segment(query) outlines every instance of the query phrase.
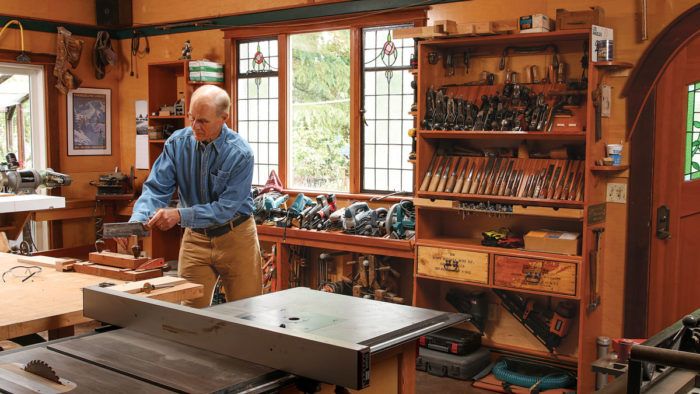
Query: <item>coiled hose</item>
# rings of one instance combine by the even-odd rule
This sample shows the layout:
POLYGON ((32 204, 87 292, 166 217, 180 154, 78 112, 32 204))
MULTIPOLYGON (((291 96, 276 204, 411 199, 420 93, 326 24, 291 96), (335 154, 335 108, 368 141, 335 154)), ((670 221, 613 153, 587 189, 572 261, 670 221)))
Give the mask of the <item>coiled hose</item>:
POLYGON ((496 378, 509 384, 532 389, 545 390, 561 388, 565 388, 575 384, 575 378, 569 373, 563 371, 552 373, 542 376, 535 376, 517 372, 511 369, 521 362, 516 362, 512 360, 505 359, 498 362, 493 368, 492 372, 496 378))

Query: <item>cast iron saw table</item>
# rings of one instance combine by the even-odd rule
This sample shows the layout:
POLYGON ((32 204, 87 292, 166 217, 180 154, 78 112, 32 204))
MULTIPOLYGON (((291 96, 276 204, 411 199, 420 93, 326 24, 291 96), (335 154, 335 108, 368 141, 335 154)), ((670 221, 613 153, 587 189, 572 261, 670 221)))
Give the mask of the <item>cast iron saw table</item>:
POLYGON ((53 342, 0 356, 0 387, 10 392, 154 392, 264 392, 290 389, 299 377, 355 390, 367 388, 371 392, 412 391, 413 383, 400 382, 413 378, 415 363, 415 339, 422 335, 465 321, 466 315, 442 312, 298 288, 281 291, 200 310, 93 286, 84 289, 84 312, 86 317, 121 327, 121 329, 53 342), (39 370, 39 375, 22 370, 33 359, 47 364, 39 370), (403 350, 407 355, 396 357, 403 350), (412 376, 401 376, 401 371, 412 376))

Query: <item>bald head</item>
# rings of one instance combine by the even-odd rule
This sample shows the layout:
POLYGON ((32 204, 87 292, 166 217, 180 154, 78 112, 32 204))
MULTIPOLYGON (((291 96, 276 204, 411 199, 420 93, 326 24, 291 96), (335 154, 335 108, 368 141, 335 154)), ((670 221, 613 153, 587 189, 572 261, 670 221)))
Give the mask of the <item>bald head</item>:
POLYGON ((221 116, 228 115, 230 104, 230 99, 225 90, 213 85, 204 85, 195 90, 191 97, 190 106, 194 108, 195 104, 211 106, 214 108, 217 116, 221 116))

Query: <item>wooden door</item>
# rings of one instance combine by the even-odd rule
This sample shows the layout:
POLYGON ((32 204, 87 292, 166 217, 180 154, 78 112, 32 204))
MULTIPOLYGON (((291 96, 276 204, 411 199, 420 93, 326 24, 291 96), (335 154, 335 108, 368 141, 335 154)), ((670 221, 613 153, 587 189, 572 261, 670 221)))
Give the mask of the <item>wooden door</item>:
MULTIPOLYGON (((649 277, 649 298, 648 333, 656 333, 690 312, 700 307, 700 36, 696 36, 680 49, 660 77, 656 94, 654 146, 651 255, 649 277), (665 215, 668 224, 664 226, 665 215)), ((641 288, 640 296, 644 296, 641 288)))

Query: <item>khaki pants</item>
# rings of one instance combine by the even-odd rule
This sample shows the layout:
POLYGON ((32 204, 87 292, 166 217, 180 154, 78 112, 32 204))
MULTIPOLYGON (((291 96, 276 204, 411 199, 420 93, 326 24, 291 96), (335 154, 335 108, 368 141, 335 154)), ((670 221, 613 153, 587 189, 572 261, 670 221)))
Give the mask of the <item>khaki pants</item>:
POLYGON ((212 238, 192 231, 188 227, 184 234, 180 248, 178 272, 179 276, 192 282, 202 284, 204 293, 203 297, 192 300, 184 301, 183 305, 199 308, 208 307, 211 302, 215 285, 220 275, 225 290, 227 302, 262 294, 261 255, 255 222, 252 217, 223 235, 212 238))

